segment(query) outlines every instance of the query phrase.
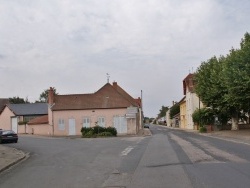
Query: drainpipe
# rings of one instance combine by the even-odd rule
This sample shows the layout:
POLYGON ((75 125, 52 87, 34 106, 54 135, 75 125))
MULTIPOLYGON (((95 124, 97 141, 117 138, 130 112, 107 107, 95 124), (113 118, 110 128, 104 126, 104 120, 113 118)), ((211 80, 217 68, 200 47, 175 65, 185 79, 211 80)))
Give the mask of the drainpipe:
POLYGON ((56 104, 54 103, 51 105, 49 105, 50 111, 51 109, 52 122, 52 136, 54 136, 54 123, 53 112, 52 107, 56 104))

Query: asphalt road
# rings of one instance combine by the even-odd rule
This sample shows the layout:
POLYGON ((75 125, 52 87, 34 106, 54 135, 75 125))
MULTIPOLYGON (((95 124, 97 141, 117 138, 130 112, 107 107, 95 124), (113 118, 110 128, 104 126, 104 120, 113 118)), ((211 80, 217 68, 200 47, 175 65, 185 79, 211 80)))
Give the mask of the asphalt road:
POLYGON ((60 187, 64 188, 87 187, 85 188, 114 187, 145 188, 186 187, 184 188, 195 187, 218 187, 222 188, 239 187, 250 187, 250 146, 242 144, 204 136, 194 133, 157 126, 149 126, 153 136, 147 137, 128 137, 85 139, 51 138, 34 137, 22 136, 18 144, 11 144, 9 145, 30 153, 30 157, 25 161, 17 165, 0 175, 0 188, 7 188, 12 187, 29 188, 60 187))

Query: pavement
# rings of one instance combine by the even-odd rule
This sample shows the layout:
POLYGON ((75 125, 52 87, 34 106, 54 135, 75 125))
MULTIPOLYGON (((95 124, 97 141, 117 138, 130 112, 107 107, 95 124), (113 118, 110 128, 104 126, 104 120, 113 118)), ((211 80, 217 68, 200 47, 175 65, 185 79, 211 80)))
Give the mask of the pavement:
MULTIPOLYGON (((28 155, 22 151, 11 147, 8 147, 8 144, 0 144, 0 173, 14 165, 25 159, 28 155)), ((188 130, 186 130, 182 129, 183 131, 194 132, 205 136, 214 137, 216 138, 244 144, 250 145, 250 129, 233 131, 227 130, 220 131, 216 131, 209 133, 198 133, 198 131, 188 130)), ((139 132, 139 136, 151 136, 151 134, 150 129, 143 129, 143 130, 139 132)), ((37 136, 35 135, 31 135, 35 137, 37 136)), ((180 129, 178 128, 173 128, 176 129, 180 129)))
POLYGON ((15 149, 16 148, 9 147, 2 144, 0 144, 0 173, 7 169, 16 164, 25 158, 26 158, 26 154, 23 151, 15 149))

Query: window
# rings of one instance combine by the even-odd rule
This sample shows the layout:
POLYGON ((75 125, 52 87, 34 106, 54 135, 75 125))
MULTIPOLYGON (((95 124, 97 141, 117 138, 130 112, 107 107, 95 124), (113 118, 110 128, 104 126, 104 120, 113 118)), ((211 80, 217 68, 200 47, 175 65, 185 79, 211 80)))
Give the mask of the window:
POLYGON ((105 127, 105 118, 103 117, 99 117, 98 120, 98 125, 102 127, 105 127))
POLYGON ((64 119, 59 119, 58 122, 58 129, 61 130, 65 130, 65 128, 64 119))
POLYGON ((84 118, 83 119, 83 127, 90 127, 90 118, 86 117, 84 118))

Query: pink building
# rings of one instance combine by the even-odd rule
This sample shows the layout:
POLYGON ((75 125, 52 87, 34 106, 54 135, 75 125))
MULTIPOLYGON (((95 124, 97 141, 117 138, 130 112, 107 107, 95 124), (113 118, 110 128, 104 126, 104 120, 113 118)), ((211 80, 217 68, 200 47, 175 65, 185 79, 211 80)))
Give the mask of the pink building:
POLYGON ((116 127, 118 134, 137 134, 140 128, 142 130, 142 121, 141 98, 134 99, 115 82, 112 85, 109 83, 106 84, 96 92, 91 94, 81 94, 59 95, 54 95, 52 88, 49 89, 48 110, 48 120, 46 117, 32 120, 29 124, 32 134, 46 134, 60 136, 81 135, 80 131, 82 127, 93 127, 97 125, 105 127, 116 127))

